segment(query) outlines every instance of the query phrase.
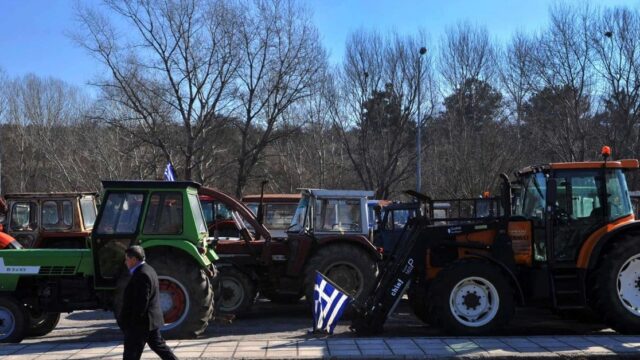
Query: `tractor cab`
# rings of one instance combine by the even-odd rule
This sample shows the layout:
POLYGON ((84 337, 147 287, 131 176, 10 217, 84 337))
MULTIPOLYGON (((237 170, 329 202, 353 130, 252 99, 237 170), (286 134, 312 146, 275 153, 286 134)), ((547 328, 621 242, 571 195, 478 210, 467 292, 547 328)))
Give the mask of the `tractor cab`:
POLYGON ((312 233, 316 235, 349 234, 358 234, 368 236, 370 225, 368 199, 374 195, 372 191, 344 190, 303 189, 301 197, 287 232, 291 235, 297 233, 312 233))
MULTIPOLYGON (((531 228, 529 236, 533 238, 533 262, 572 263, 584 267, 588 261, 586 251, 581 253, 581 245, 595 232, 608 224, 613 225, 634 221, 633 211, 625 178, 625 171, 638 168, 638 160, 621 160, 623 161, 567 163, 553 163, 543 166, 525 168, 517 173, 517 189, 514 193, 512 227, 520 226, 519 218, 530 225, 521 225, 531 228)), ((520 228, 514 232, 524 231, 520 228)))
POLYGON ((119 276, 124 270, 124 250, 130 246, 143 243, 145 248, 157 246, 183 247, 199 259, 205 251, 208 234, 202 209, 197 194, 198 184, 187 182, 111 181, 102 181, 105 190, 103 204, 92 233, 91 242, 93 252, 95 271, 95 283, 98 288, 106 288, 115 287, 119 276))

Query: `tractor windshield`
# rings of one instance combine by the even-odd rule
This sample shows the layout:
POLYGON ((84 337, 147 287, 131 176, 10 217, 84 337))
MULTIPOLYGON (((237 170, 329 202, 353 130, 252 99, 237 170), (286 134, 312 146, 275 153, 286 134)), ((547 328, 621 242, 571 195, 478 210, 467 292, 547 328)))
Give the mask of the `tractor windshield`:
POLYGON ((307 210, 309 203, 309 195, 304 195, 299 202, 291 221, 291 223, 287 230, 289 232, 298 232, 302 231, 305 226, 305 222, 307 210))
POLYGON ((546 179, 544 173, 532 173, 522 178, 522 187, 518 193, 517 191, 517 197, 515 200, 515 208, 514 215, 523 216, 530 219, 535 218, 540 220, 544 218, 544 214, 546 198, 546 179))
POLYGON ((361 212, 359 199, 334 199, 329 198, 325 199, 317 199, 315 204, 314 215, 314 230, 320 232, 358 232, 362 231, 361 226, 361 212))
POLYGON ((617 168, 616 170, 612 171, 607 174, 607 187, 608 203, 610 211, 609 212, 609 219, 612 220, 626 216, 627 216, 633 213, 629 192, 626 181, 626 178, 623 171, 617 168))
POLYGON ((188 196, 191 209, 195 223, 196 227, 198 233, 207 233, 207 227, 205 223, 203 211, 199 198, 196 194, 189 194, 188 196))
POLYGON ((95 196, 83 196, 80 200, 80 204, 83 222, 85 229, 92 229, 96 219, 97 213, 95 200, 95 196))

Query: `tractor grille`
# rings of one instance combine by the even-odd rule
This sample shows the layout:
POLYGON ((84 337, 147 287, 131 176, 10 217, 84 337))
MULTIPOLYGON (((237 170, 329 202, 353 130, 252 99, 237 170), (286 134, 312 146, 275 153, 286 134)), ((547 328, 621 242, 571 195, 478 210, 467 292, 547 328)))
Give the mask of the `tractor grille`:
POLYGON ((41 266, 39 271, 39 275, 73 275, 75 272, 75 267, 71 266, 41 266))

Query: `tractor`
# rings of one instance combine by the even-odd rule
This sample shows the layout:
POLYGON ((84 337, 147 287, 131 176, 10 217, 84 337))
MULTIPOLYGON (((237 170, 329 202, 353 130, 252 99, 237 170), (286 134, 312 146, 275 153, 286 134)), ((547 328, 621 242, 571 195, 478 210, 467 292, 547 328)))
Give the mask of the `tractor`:
POLYGON ((6 203, 5 211, 0 211, 0 224, 5 232, 12 236, 25 248, 86 248, 97 214, 97 208, 96 204, 97 194, 89 192, 72 192, 68 193, 18 193, 5 195, 6 203))
POLYGON ((124 263, 124 250, 132 245, 141 245, 145 250, 148 263, 156 269, 160 283, 160 297, 165 323, 161 330, 166 338, 180 338, 195 337, 203 332, 213 314, 213 300, 216 271, 213 263, 218 257, 209 242, 208 233, 198 195, 199 184, 190 182, 132 181, 103 181, 104 194, 103 201, 91 234, 90 247, 83 249, 25 249, 13 242, 0 251, 0 342, 18 342, 26 336, 43 336, 54 329, 62 312, 81 310, 106 309, 118 313, 128 273, 124 263))
POLYGON ((604 161, 556 163, 527 167, 515 173, 513 181, 503 174, 502 190, 494 212, 482 217, 432 219, 429 205, 435 202, 424 194, 412 193, 424 203, 423 212, 408 222, 386 264, 376 280, 373 290, 363 300, 354 302, 356 314, 352 327, 361 334, 382 332, 384 321, 406 291, 415 314, 422 320, 455 335, 482 335, 495 333, 512 319, 516 305, 548 307, 559 312, 576 312, 591 308, 611 327, 620 333, 638 333, 640 329, 640 222, 635 220, 626 181, 625 173, 638 168, 638 160, 607 161, 610 151, 606 146, 603 150, 604 161))
POLYGON ((218 311, 224 314, 242 315, 250 310, 258 294, 274 302, 287 304, 299 301, 304 296, 312 300, 315 271, 321 271, 351 294, 357 297, 367 294, 375 279, 378 263, 382 256, 377 247, 372 244, 368 215, 368 198, 374 194, 368 191, 304 189, 292 220, 286 231, 286 238, 273 238, 270 232, 254 215, 248 207, 229 196, 216 190, 201 188, 200 196, 209 196, 232 210, 232 216, 236 221, 240 238, 214 238, 216 251, 221 259, 216 265, 220 271, 221 292, 218 311))

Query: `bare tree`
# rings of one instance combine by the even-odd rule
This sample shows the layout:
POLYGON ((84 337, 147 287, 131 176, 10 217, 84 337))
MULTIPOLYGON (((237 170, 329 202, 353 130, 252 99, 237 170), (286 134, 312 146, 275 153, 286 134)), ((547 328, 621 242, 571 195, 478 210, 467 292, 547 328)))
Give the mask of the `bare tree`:
POLYGON ((559 5, 550 9, 550 27, 535 39, 535 54, 532 58, 533 77, 531 82, 536 92, 549 91, 555 96, 546 95, 541 98, 549 99, 549 106, 555 106, 553 98, 558 97, 563 105, 552 124, 546 123, 532 128, 536 133, 536 141, 552 154, 555 160, 568 161, 581 161, 587 158, 592 147, 588 142, 591 96, 594 84, 593 57, 593 49, 589 27, 591 12, 588 7, 577 8, 559 5))
POLYGON ((511 160, 515 155, 510 146, 510 128, 504 115, 504 101, 501 93, 494 84, 497 80, 498 71, 496 46, 492 43, 486 29, 463 22, 447 30, 441 42, 439 68, 442 81, 444 108, 432 125, 429 132, 432 141, 438 144, 431 152, 432 158, 428 168, 431 174, 430 187, 437 194, 448 197, 461 196, 472 197, 494 188, 498 179, 497 174, 511 165, 511 160))
MULTIPOLYGON (((239 107, 235 114, 239 120, 240 146, 237 156, 236 197, 241 195, 256 165, 261 159, 266 147, 281 136, 285 136, 287 131, 276 131, 283 123, 288 111, 295 103, 312 95, 320 82, 326 63, 326 54, 321 44, 317 29, 313 26, 306 10, 292 0, 256 0, 244 4, 243 11, 245 15, 236 30, 240 39, 239 48, 243 56, 235 84, 237 90, 239 107)), ((280 130, 287 129, 283 125, 280 130)))
POLYGON ((601 95, 604 102, 603 124, 606 130, 605 136, 607 144, 611 145, 619 157, 635 157, 640 150, 640 133, 637 128, 640 121, 640 62, 637 58, 640 54, 640 16, 638 12, 623 8, 606 9, 597 14, 589 30, 591 37, 595 54, 594 63, 596 71, 604 86, 604 91, 601 95))
POLYGON ((81 120, 84 108, 89 102, 78 89, 59 80, 38 78, 34 75, 28 75, 23 78, 14 79, 8 83, 5 89, 5 96, 7 107, 5 122, 9 125, 13 136, 7 139, 17 155, 12 160, 16 162, 16 166, 14 190, 20 191, 35 190, 74 189, 84 185, 94 189, 95 181, 94 177, 86 178, 79 176, 78 171, 85 163, 90 141, 86 134, 77 133, 73 131, 81 120))
POLYGON ((140 0, 105 0, 106 8, 130 25, 134 32, 119 33, 106 15, 92 8, 80 8, 77 13, 83 32, 75 35, 76 41, 104 64, 109 71, 109 76, 93 84, 102 89, 102 95, 109 110, 97 112, 96 117, 131 133, 144 142, 159 148, 169 162, 175 156, 180 157, 185 179, 193 179, 195 169, 202 171, 200 166, 206 159, 205 137, 210 136, 221 113, 230 111, 233 78, 239 65, 236 29, 240 27, 238 9, 234 3, 223 1, 206 2, 197 0, 156 2, 140 0), (110 111, 114 103, 120 111, 114 113, 110 111), (182 135, 176 142, 175 131, 182 135))
POLYGON ((433 111, 433 80, 431 68, 431 55, 422 56, 419 51, 427 42, 427 37, 423 32, 414 37, 402 37, 397 34, 391 34, 387 40, 375 32, 358 31, 350 35, 347 41, 345 58, 341 74, 340 92, 334 113, 334 122, 341 135, 343 144, 354 171, 363 187, 374 190, 377 198, 387 198, 398 184, 410 176, 415 165, 415 130, 418 123, 423 124, 433 111), (421 120, 417 118, 418 101, 422 101, 423 111, 421 120), (418 93, 422 94, 419 100, 418 93))

